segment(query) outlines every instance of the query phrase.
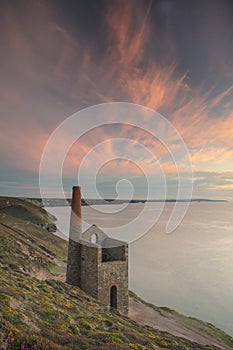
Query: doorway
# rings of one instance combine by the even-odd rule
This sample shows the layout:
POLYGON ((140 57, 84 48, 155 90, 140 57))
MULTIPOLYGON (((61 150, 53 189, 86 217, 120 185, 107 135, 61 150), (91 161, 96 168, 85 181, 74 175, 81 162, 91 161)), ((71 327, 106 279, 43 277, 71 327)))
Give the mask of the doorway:
POLYGON ((117 288, 114 284, 111 288, 110 293, 110 306, 114 308, 117 308, 117 288))

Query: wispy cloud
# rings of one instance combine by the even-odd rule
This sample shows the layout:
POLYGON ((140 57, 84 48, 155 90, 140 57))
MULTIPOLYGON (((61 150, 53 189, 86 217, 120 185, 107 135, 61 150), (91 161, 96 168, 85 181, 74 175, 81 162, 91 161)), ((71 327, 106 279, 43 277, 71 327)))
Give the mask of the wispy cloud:
MULTIPOLYGON (((196 173, 202 171, 209 172, 213 190, 218 179, 210 174, 233 171, 233 98, 233 88, 226 77, 226 84, 214 82, 212 76, 210 87, 204 80, 200 87, 193 84, 188 70, 180 68, 179 50, 175 50, 174 37, 158 28, 156 33, 153 23, 154 10, 152 1, 141 2, 136 6, 133 0, 106 2, 101 16, 105 44, 100 52, 97 45, 93 47, 82 39, 82 31, 72 30, 58 20, 56 7, 47 1, 31 2, 22 2, 15 6, 9 2, 1 13, 1 35, 4 45, 1 55, 2 76, 0 86, 0 94, 2 99, 0 128, 1 146, 0 153, 8 167, 37 173, 44 146, 50 134, 56 126, 69 115, 84 107, 100 102, 117 101, 126 101, 141 104, 161 112, 171 121, 181 134, 189 148, 196 173), (173 54, 165 60, 161 60, 163 44, 172 47, 173 54)), ((129 127, 116 126, 112 128, 99 128, 86 135, 71 147, 64 164, 64 176, 70 176, 79 165, 85 154, 100 142, 107 141, 102 152, 111 159, 119 157, 119 153, 114 147, 110 140, 117 137, 130 138, 146 146, 154 153, 165 173, 176 174, 176 167, 168 156, 166 148, 149 134, 129 127)), ((209 25, 204 31, 201 44, 213 59, 212 64, 221 63, 221 70, 230 74, 229 61, 225 62, 222 53, 217 57, 213 54, 222 47, 219 36, 217 42, 220 46, 216 49, 208 34, 213 25, 213 16, 208 18, 209 25)), ((124 160, 109 163, 105 168, 106 174, 110 172, 127 173, 133 176, 141 172, 131 162, 124 160)), ((130 151, 138 154, 138 161, 152 174, 152 159, 142 159, 139 151, 132 145, 130 151)), ((217 185, 219 190, 232 189, 230 182, 217 185)), ((122 150, 122 156, 127 156, 128 150, 125 146, 122 150)), ((102 160, 102 154, 97 154, 95 159, 102 160)), ((223 39, 226 47, 229 37, 223 39)), ((65 141, 60 141, 58 151, 65 141)), ((221 34, 225 27, 220 24, 221 34)), ((91 172, 91 163, 86 169, 91 172)), ((203 21, 201 28, 207 26, 203 21)), ((96 38, 97 43, 102 38, 96 38)), ((155 173, 159 168, 153 168, 155 173)))

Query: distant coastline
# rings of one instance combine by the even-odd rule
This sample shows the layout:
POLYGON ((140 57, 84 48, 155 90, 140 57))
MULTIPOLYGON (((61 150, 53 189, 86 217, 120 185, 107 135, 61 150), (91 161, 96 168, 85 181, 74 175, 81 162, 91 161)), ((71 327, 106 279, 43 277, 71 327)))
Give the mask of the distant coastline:
MULTIPOLYGON (((178 199, 180 200, 172 199, 154 199, 150 200, 138 199, 126 200, 128 199, 120 200, 111 199, 107 198, 109 199, 82 199, 82 206, 94 205, 98 205, 117 204, 132 203, 137 204, 135 203, 156 202, 166 202, 170 203, 179 202, 228 202, 227 200, 221 199, 207 199, 203 198, 191 199, 178 199)), ((58 198, 51 198, 43 199, 43 201, 39 198, 21 198, 30 201, 39 206, 50 207, 55 207, 70 206, 71 204, 71 198, 64 199, 58 198)))

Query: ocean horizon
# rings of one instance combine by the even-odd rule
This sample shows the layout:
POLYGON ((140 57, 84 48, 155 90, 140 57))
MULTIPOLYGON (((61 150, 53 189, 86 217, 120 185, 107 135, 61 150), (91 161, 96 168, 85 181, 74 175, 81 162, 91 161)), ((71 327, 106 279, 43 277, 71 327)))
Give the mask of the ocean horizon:
MULTIPOLYGON (((233 279, 232 275, 233 265, 232 247, 233 243, 233 219, 232 215, 233 203, 229 202, 192 202, 182 222, 172 234, 165 234, 167 220, 175 203, 166 203, 161 215, 151 229, 141 237, 129 245, 129 288, 147 301, 159 306, 166 306, 174 309, 186 315, 198 318, 211 323, 233 335, 233 279)), ((116 204, 90 207, 83 206, 83 231, 92 224, 96 224, 108 234, 111 230, 111 226, 116 225, 116 204)), ((68 240, 70 213, 70 207, 50 207, 46 210, 57 218, 58 235, 68 240)), ((122 214, 117 219, 118 224, 123 233, 124 225, 135 216, 135 218, 143 207, 142 203, 128 205, 128 212, 124 216, 124 205, 117 205, 122 214)), ((145 222, 152 221, 159 216, 160 208, 158 203, 151 202, 147 211, 144 215, 145 222)))

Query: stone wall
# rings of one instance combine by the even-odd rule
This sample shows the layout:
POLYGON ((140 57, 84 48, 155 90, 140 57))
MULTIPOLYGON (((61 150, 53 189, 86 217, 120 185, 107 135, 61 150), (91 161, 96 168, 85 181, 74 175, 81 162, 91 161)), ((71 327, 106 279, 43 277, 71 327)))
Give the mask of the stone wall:
POLYGON ((81 255, 82 245, 79 243, 70 239, 69 241, 68 250, 67 270, 66 277, 66 282, 72 285, 76 286, 81 287, 81 255))
POLYGON ((94 224, 86 230, 82 235, 82 240, 84 240, 90 242, 91 242, 91 239, 92 235, 96 235, 97 239, 97 244, 99 243, 108 237, 107 235, 94 224))
MULTIPOLYGON (((93 244, 89 241, 81 241, 77 242, 71 239, 69 241, 67 269, 67 283, 80 287, 84 291, 93 297, 110 306, 111 287, 116 285, 117 291, 117 308, 121 313, 126 314, 128 313, 128 244, 118 245, 120 241, 115 241, 116 246, 111 246, 112 240, 107 241, 107 246, 103 247, 98 244, 93 244)), ((94 233, 99 233, 99 229, 93 226, 86 233, 86 238, 91 239, 91 235, 94 233)), ((100 241, 107 236, 101 231, 101 236, 98 235, 98 241, 100 241)))
POLYGON ((110 306, 110 294, 111 288, 114 284, 117 288, 117 308, 120 312, 124 314, 128 314, 128 257, 127 246, 125 246, 126 252, 126 261, 114 261, 102 262, 102 256, 99 260, 98 273, 98 299, 104 303, 110 306))
POLYGON ((100 250, 98 247, 90 246, 84 244, 83 246, 82 244, 81 257, 81 289, 87 293, 95 298, 98 298, 98 262, 99 258, 100 250))

